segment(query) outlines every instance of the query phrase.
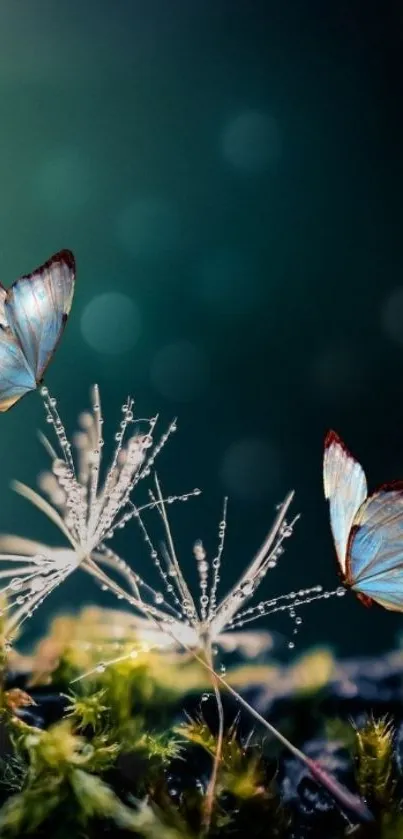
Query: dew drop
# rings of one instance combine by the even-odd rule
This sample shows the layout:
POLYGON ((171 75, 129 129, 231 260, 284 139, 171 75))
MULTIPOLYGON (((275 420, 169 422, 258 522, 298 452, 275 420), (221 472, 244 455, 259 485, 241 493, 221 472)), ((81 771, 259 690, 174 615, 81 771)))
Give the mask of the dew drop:
POLYGON ((293 531, 291 527, 286 525, 282 530, 281 532, 281 536, 284 538, 290 538, 292 535, 293 531))
POLYGON ((39 577, 35 577, 31 580, 30 587, 31 591, 34 592, 38 592, 42 590, 44 588, 45 582, 44 578, 41 576, 37 576, 39 577))

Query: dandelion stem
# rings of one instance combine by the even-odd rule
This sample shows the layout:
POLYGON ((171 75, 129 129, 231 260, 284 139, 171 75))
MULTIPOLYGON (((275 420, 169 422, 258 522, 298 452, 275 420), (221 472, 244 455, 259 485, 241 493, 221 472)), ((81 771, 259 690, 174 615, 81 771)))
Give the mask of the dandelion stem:
POLYGON ((366 822, 373 821, 373 815, 365 803, 359 796, 355 795, 331 776, 315 761, 311 759, 295 746, 260 714, 236 691, 205 661, 197 653, 193 653, 194 657, 206 668, 214 673, 216 680, 223 685, 238 702, 287 749, 301 762, 307 767, 312 775, 329 793, 339 804, 342 808, 354 812, 359 819, 366 822))
POLYGON ((213 765, 211 775, 207 789, 204 806, 203 821, 203 825, 204 833, 207 834, 210 828, 215 797, 218 773, 222 755, 224 727, 224 714, 221 696, 217 676, 213 667, 211 643, 206 644, 205 654, 206 662, 209 668, 213 688, 216 700, 218 713, 218 728, 216 748, 213 760, 213 765))

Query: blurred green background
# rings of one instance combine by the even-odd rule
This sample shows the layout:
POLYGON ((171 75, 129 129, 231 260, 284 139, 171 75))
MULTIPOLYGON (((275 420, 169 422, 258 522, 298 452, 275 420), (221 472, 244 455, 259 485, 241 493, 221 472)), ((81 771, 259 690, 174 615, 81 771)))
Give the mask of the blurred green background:
MULTIPOLYGON (((70 432, 87 401, 90 383, 99 382, 105 414, 105 434, 113 436, 126 393, 134 394, 139 415, 162 414, 162 428, 177 414, 179 430, 160 457, 159 472, 166 490, 179 493, 200 485, 204 496, 172 511, 183 564, 193 575, 192 541, 201 536, 213 550, 223 494, 230 496, 228 537, 222 591, 256 549, 269 527, 275 505, 293 486, 302 520, 279 566, 263 584, 267 596, 318 583, 334 589, 338 580, 321 479, 323 436, 333 426, 365 465, 370 485, 403 476, 402 81, 402 16, 392 4, 309 0, 69 0, 0 0, 0 261, 2 282, 7 285, 64 246, 74 250, 79 271, 71 320, 46 378, 70 432)), ((40 397, 33 394, 0 419, 1 531, 62 543, 54 527, 8 489, 13 477, 32 484, 47 461, 35 434, 44 421, 40 397)), ((330 643, 344 653, 372 652, 392 646, 403 618, 365 608, 350 595, 308 608, 296 650, 313 643, 330 643)), ((95 594, 85 576, 76 575, 51 597, 27 633, 59 608, 72 608, 95 594)), ((121 551, 147 575, 149 561, 129 527, 120 540, 121 551)))

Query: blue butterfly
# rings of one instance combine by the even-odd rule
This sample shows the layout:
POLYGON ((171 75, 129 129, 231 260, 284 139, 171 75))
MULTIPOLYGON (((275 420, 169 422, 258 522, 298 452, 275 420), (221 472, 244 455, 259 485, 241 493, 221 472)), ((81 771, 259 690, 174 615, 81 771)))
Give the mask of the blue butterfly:
POLYGON ((374 601, 389 610, 403 611, 403 484, 398 482, 382 486, 368 497, 367 483, 364 471, 335 432, 330 431, 326 437, 323 468, 325 497, 329 500, 331 527, 341 573, 344 585, 352 589, 367 606, 374 601))
POLYGON ((6 290, 0 283, 0 412, 6 411, 28 392, 37 389, 62 335, 72 303, 75 280, 75 262, 73 254, 67 250, 63 250, 52 257, 43 265, 31 273, 16 280, 10 288, 6 290))

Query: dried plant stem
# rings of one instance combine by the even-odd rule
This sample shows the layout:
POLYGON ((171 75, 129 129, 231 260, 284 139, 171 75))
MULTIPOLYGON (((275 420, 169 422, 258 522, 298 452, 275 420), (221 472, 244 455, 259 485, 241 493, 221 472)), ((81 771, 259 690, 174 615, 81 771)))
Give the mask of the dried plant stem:
POLYGON ((214 754, 212 770, 205 798, 203 817, 203 827, 204 833, 208 833, 210 827, 214 805, 218 773, 222 754, 224 727, 224 714, 218 679, 214 670, 213 666, 211 645, 209 642, 205 651, 206 662, 209 668, 212 685, 216 699, 218 715, 218 729, 215 754, 214 754))

